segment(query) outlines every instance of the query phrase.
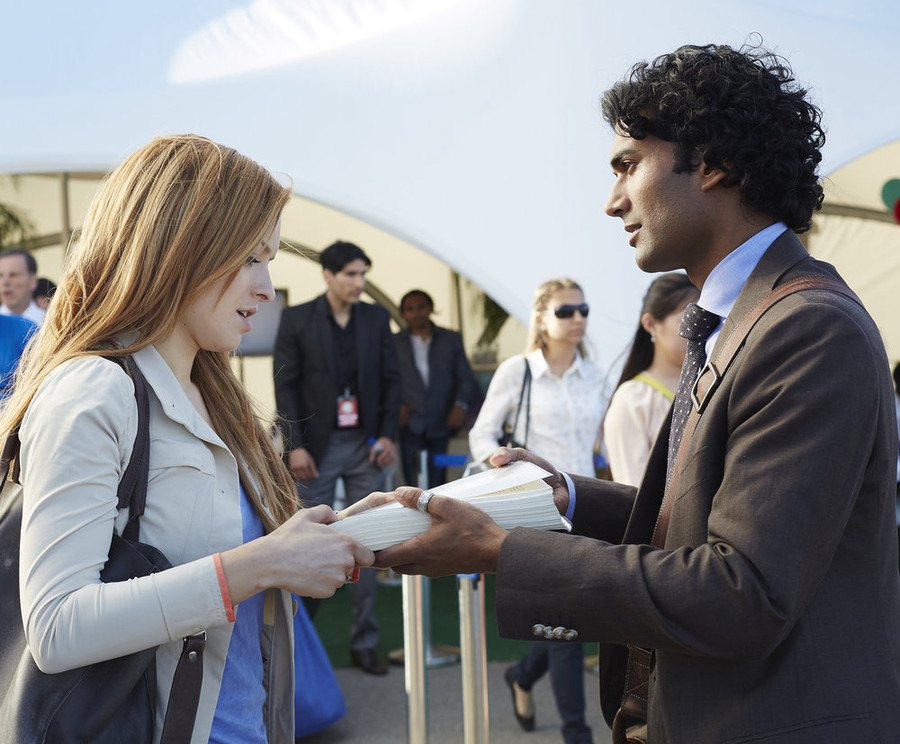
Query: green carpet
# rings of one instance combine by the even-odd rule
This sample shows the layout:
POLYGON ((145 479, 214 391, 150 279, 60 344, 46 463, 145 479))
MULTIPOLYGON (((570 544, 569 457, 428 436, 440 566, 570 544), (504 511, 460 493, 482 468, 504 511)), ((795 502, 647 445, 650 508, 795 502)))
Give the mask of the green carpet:
MULTIPOLYGON (((349 652, 350 594, 348 587, 341 587, 333 597, 322 601, 316 614, 315 625, 334 667, 339 668, 350 666, 349 652)), ((459 646, 459 607, 456 576, 431 580, 431 609, 432 644, 459 646)), ((379 654, 386 659, 388 652, 403 647, 402 587, 379 585, 376 612, 380 626, 379 654)), ((486 650, 488 661, 517 661, 528 649, 529 642, 503 639, 498 635, 494 605, 494 575, 485 576, 485 618, 486 650)))

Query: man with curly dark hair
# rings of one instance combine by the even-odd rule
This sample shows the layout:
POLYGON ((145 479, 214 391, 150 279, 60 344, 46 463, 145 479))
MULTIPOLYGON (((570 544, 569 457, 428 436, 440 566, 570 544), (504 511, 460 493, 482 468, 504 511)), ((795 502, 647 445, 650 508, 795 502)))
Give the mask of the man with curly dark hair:
MULTIPOLYGON (((889 364, 877 327, 831 266, 812 259, 794 233, 806 230, 823 197, 816 175, 823 138, 820 114, 783 60, 759 48, 710 46, 686 46, 640 65, 603 97, 603 112, 615 132, 611 160, 615 180, 605 210, 622 221, 640 268, 652 272, 683 269, 701 292, 695 308, 689 304, 681 335, 698 335, 689 348, 670 420, 663 426, 638 489, 561 473, 523 450, 500 450, 491 460, 497 466, 518 459, 537 461, 553 473, 550 482, 559 511, 571 518, 576 536, 519 529, 507 533, 472 507, 437 496, 426 502, 433 526, 423 537, 381 552, 378 563, 406 573, 496 572, 496 612, 502 636, 525 639, 536 633, 561 640, 601 641, 601 703, 611 723, 625 688, 645 698, 645 712, 633 704, 615 717, 613 741, 622 742, 641 728, 650 743, 758 742, 818 744, 897 741, 900 733, 900 582, 894 526, 895 475, 898 441, 889 364), (785 295, 745 335, 741 323, 773 290, 801 276, 830 284, 785 295), (690 368, 707 355, 714 363, 734 330, 742 342, 730 366, 690 368), (625 682, 621 673, 624 645, 634 646, 635 674, 625 682), (687 413, 695 428, 676 444, 687 413)), ((402 503, 415 506, 418 490, 397 494, 402 503)))

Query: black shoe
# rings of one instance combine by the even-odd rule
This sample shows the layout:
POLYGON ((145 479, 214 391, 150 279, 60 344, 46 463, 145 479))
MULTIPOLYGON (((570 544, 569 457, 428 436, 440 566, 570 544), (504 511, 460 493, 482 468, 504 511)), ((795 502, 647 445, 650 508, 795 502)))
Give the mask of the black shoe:
POLYGON ((353 665, 360 668, 365 673, 376 675, 384 675, 388 673, 388 668, 378 656, 374 648, 368 648, 367 649, 355 650, 350 651, 351 660, 353 665))
POLYGON ((533 731, 535 727, 535 717, 533 713, 529 716, 523 716, 518 713, 515 688, 516 683, 513 668, 512 666, 505 669, 504 678, 510 690, 512 698, 513 712, 517 721, 523 730, 527 732, 533 731))

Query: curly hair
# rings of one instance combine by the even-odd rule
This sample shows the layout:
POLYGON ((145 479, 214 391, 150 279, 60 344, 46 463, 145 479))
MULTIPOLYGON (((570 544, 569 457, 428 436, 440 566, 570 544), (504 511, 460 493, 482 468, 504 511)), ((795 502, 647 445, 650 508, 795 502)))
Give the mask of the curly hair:
POLYGON ((811 228, 812 213, 821 207, 824 192, 816 175, 825 138, 821 122, 821 111, 807 99, 807 90, 798 85, 786 60, 758 46, 744 46, 740 51, 724 45, 684 46, 671 53, 634 65, 626 77, 602 95, 603 118, 619 133, 638 140, 650 135, 677 144, 675 173, 695 171, 702 164, 727 173, 722 185, 739 187, 743 205, 782 221, 799 234, 811 228))

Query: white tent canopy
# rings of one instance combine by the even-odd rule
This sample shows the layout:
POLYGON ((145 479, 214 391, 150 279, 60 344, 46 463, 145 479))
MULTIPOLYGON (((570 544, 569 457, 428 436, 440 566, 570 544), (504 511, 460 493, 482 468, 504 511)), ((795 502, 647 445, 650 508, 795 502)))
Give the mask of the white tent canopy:
POLYGON ((638 301, 650 279, 635 268, 621 223, 602 214, 611 178, 607 161, 611 136, 599 113, 599 95, 636 60, 650 58, 684 43, 745 43, 757 31, 765 45, 787 57, 824 112, 828 135, 823 174, 900 137, 900 99, 896 94, 900 9, 896 1, 700 0, 687 4, 649 0, 634 6, 595 0, 220 0, 77 3, 4 1, 1 59, 5 79, 0 99, 0 173, 105 170, 155 134, 194 131, 235 147, 293 180, 297 193, 362 219, 421 248, 480 285, 523 322, 534 286, 552 276, 571 275, 581 281, 592 304, 591 333, 602 363, 607 363, 624 347, 636 321, 638 301))

